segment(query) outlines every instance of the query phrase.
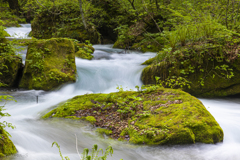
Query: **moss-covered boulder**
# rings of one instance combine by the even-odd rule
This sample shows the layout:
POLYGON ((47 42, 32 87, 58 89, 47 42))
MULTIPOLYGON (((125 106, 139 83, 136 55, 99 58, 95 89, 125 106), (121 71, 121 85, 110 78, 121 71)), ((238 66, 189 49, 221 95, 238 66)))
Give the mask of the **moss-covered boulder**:
POLYGON ((14 51, 12 46, 3 39, 0 39, 0 80, 0 87, 17 87, 19 73, 21 72, 22 68, 22 61, 21 57, 17 56, 14 51), (5 42, 3 43, 1 43, 1 42, 5 42))
POLYGON ((91 123, 98 127, 106 129, 104 132, 100 129, 100 133, 104 133, 115 139, 124 140, 129 140, 129 142, 137 144, 149 144, 153 145, 166 144, 189 144, 197 142, 208 143, 215 143, 223 141, 223 131, 212 115, 208 112, 201 102, 196 98, 187 93, 180 90, 168 89, 157 86, 150 86, 139 92, 129 91, 121 91, 116 93, 104 94, 89 94, 75 97, 67 101, 60 104, 54 109, 45 115, 43 118, 54 117, 73 117, 87 120, 90 119, 91 123))
POLYGON ((1 127, 0 128, 0 157, 2 157, 17 153, 16 147, 15 146, 11 140, 9 139, 8 135, 5 130, 1 127))
POLYGON ((29 45, 26 58, 26 62, 21 81, 19 87, 24 88, 30 89, 45 90, 50 90, 60 86, 65 83, 72 82, 76 82, 76 76, 75 53, 75 47, 73 41, 68 39, 60 38, 59 39, 39 40, 32 41, 29 45))
POLYGON ((80 58, 85 59, 91 60, 94 56, 92 55, 95 49, 91 46, 89 45, 87 45, 83 43, 80 43, 76 44, 76 51, 75 56, 80 58))
POLYGON ((143 70, 141 78, 144 84, 150 84, 161 83, 164 87, 181 88, 195 96, 204 97, 208 97, 225 96, 239 94, 240 92, 240 56, 239 48, 240 44, 239 39, 233 39, 229 41, 223 41, 221 44, 221 41, 210 40, 199 44, 189 45, 175 49, 171 51, 163 51, 158 53, 156 57, 144 63, 149 65, 143 70), (156 82, 156 77, 159 77, 156 82))

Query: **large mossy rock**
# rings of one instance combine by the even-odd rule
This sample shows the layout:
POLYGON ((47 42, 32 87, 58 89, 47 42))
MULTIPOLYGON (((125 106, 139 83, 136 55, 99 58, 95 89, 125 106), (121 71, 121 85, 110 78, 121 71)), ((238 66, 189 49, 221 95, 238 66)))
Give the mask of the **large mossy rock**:
POLYGON ((16 147, 15 146, 11 140, 9 138, 5 130, 1 127, 0 128, 0 157, 2 157, 17 153, 16 147))
POLYGON ((143 70, 141 78, 144 84, 155 84, 160 81, 165 87, 179 88, 183 88, 183 90, 195 96, 204 97, 213 97, 234 95, 240 93, 240 68, 239 45, 240 45, 239 40, 235 39, 231 41, 224 41, 223 44, 214 42, 213 40, 209 40, 207 43, 199 44, 188 46, 181 47, 180 49, 176 49, 170 52, 164 51, 158 53, 156 57, 145 62, 144 64, 148 64, 148 66, 143 70), (157 82, 155 77, 159 77, 160 78, 157 82))
POLYGON ((13 48, 10 44, 6 42, 7 41, 3 39, 1 40, 0 41, 0 83, 0 87, 17 87, 19 73, 21 72, 22 68, 22 60, 19 56, 15 55, 13 48), (3 43, 1 43, 1 42, 5 42, 3 43))
POLYGON ((149 144, 153 145, 166 144, 189 144, 198 142, 207 143, 215 143, 223 141, 223 131, 212 115, 208 112, 201 102, 196 98, 187 93, 180 90, 168 89, 156 86, 151 86, 140 92, 128 91, 121 91, 116 93, 104 94, 89 94, 75 97, 65 102, 61 103, 54 109, 45 115, 43 118, 54 117, 61 117, 77 119, 84 119, 97 126, 105 129, 100 129, 100 133, 104 133, 115 139, 124 140, 129 140, 129 142, 137 144, 149 144))
POLYGON ((75 53, 75 48, 74 44, 72 40, 62 38, 56 39, 53 39, 46 40, 39 40, 33 41, 29 44, 26 58, 26 62, 24 70, 22 79, 21 79, 19 87, 22 88, 42 90, 50 90, 60 86, 65 83, 72 82, 76 82, 76 76, 75 53))

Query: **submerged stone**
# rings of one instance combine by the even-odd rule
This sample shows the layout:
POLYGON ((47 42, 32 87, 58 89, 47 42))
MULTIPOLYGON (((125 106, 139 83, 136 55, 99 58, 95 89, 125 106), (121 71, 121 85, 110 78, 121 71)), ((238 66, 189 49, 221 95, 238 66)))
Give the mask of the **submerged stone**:
POLYGON ((83 119, 87 119, 88 116, 95 120, 90 122, 98 127, 106 129, 108 134, 111 138, 122 140, 127 140, 131 143, 138 144, 148 144, 152 145, 169 144, 190 144, 198 142, 205 143, 215 143, 223 141, 223 131, 212 115, 207 110, 199 100, 187 93, 180 90, 168 89, 156 86, 150 86, 139 92, 129 91, 123 91, 115 93, 105 94, 90 94, 77 96, 65 102, 60 104, 54 109, 45 115, 43 118, 56 117, 65 117, 74 116, 83 119))
POLYGON ((63 84, 76 81, 76 76, 75 53, 75 47, 73 41, 68 39, 62 38, 57 39, 41 40, 32 41, 29 45, 26 58, 26 62, 24 70, 22 79, 21 79, 19 87, 24 88, 30 89, 45 90, 50 90, 58 87, 63 84))

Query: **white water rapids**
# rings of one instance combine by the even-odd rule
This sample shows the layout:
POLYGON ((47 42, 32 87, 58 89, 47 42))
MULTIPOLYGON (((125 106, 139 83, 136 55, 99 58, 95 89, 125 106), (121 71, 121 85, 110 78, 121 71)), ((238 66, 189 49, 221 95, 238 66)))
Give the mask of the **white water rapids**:
MULTIPOLYGON (((154 56, 154 53, 147 53, 143 54, 132 51, 127 54, 118 54, 124 50, 116 49, 112 49, 110 45, 94 45, 95 50, 94 55, 95 59, 90 61, 76 58, 76 62, 78 73, 78 79, 76 83, 63 86, 60 90, 49 92, 31 90, 29 91, 24 90, 10 91, 0 91, 0 94, 6 94, 14 96, 17 102, 9 102, 6 106, 6 111, 12 115, 12 117, 2 118, 1 121, 5 120, 15 125, 16 129, 7 129, 12 136, 12 142, 17 146, 18 154, 3 159, 5 160, 61 160, 57 147, 51 147, 52 142, 56 141, 60 145, 63 156, 69 156, 71 160, 79 160, 76 149, 76 142, 75 133, 77 136, 78 146, 80 153, 85 148, 92 148, 93 144, 98 144, 100 148, 104 149, 109 145, 113 146, 114 152, 113 156, 108 158, 110 160, 118 160, 122 158, 124 160, 240 160, 240 98, 204 99, 200 99, 206 107, 216 119, 224 131, 224 142, 216 144, 203 144, 185 145, 163 146, 146 146, 132 145, 125 142, 121 142, 97 136, 92 128, 84 122, 69 120, 56 119, 40 120, 41 115, 51 110, 51 107, 63 101, 78 95, 89 93, 106 93, 116 91, 117 85, 122 85, 124 89, 133 89, 137 85, 141 85, 140 77, 141 72, 144 67, 140 64, 149 58, 154 56), (39 95, 39 104, 36 103, 36 95, 39 95)), ((26 53, 26 50, 22 52, 23 58, 26 53)), ((25 26, 18 29, 23 28, 27 30, 25 26)), ((19 30, 15 28, 15 33, 19 30)))

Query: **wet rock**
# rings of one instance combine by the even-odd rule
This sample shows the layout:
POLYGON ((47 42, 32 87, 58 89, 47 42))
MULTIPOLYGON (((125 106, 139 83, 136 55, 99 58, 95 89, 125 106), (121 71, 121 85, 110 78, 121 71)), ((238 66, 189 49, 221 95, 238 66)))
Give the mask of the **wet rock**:
POLYGON ((32 41, 29 45, 27 53, 26 62, 24 70, 22 79, 21 79, 19 87, 28 89, 47 90, 51 90, 56 88, 66 83, 71 83, 76 81, 76 76, 75 53, 75 49, 73 41, 68 39, 61 38, 57 39, 41 40, 32 41))

